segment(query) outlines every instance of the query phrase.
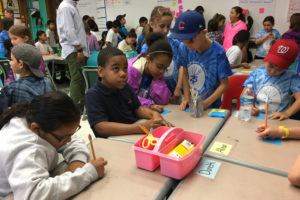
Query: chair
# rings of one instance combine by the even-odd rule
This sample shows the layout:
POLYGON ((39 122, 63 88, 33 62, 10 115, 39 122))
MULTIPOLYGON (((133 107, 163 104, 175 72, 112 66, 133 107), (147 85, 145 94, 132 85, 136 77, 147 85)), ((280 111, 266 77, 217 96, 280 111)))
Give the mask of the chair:
POLYGON ((90 54, 89 59, 88 57, 87 64, 85 65, 90 66, 98 66, 98 60, 97 62, 98 55, 100 51, 91 51, 90 54))
POLYGON ((223 95, 222 103, 221 108, 230 110, 231 113, 232 109, 232 100, 235 99, 236 99, 237 103, 236 108, 238 111, 240 107, 240 97, 241 93, 243 90, 243 84, 246 80, 248 77, 248 75, 233 75, 228 78, 229 80, 229 86, 225 93, 223 95))
POLYGON ((2 71, 1 78, 3 82, 3 85, 7 84, 6 83, 6 79, 8 78, 10 70, 10 63, 9 65, 10 60, 6 58, 5 59, 3 58, 1 59, 0 60, 0 70, 2 71))
MULTIPOLYGON (((92 66, 85 66, 81 67, 81 72, 83 76, 85 83, 86 87, 85 90, 85 94, 88 90, 88 89, 94 86, 98 77, 98 70, 96 66, 90 67, 92 66)), ((84 108, 82 120, 86 120, 87 116, 86 115, 86 108, 84 105, 84 108)))

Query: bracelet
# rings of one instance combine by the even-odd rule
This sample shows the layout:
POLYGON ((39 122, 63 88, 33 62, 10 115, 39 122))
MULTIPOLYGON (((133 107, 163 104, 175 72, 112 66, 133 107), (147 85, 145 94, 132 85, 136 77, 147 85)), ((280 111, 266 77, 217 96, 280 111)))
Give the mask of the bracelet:
POLYGON ((281 137, 281 139, 285 139, 288 138, 288 137, 290 133, 288 129, 284 126, 279 126, 278 129, 280 129, 284 130, 285 134, 285 135, 281 137))

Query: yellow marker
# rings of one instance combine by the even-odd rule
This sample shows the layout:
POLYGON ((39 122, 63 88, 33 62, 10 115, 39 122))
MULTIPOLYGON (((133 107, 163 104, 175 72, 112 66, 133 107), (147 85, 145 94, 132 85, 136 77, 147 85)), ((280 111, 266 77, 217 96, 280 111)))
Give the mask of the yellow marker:
POLYGON ((183 140, 180 144, 173 149, 168 155, 173 156, 171 157, 181 158, 183 157, 194 149, 194 144, 187 140, 183 140))
POLYGON ((226 155, 228 155, 232 147, 232 145, 223 143, 221 142, 216 141, 210 149, 210 151, 216 153, 226 155))

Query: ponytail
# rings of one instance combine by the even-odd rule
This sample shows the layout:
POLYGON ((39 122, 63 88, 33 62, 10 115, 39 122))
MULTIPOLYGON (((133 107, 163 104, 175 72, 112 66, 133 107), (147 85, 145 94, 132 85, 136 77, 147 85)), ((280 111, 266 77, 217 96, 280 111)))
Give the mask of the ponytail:
POLYGON ((25 117, 29 107, 29 102, 25 102, 21 103, 15 104, 10 107, 1 114, 0 119, 0 129, 2 129, 5 124, 9 122, 12 118, 16 117, 20 117, 21 118, 25 117))

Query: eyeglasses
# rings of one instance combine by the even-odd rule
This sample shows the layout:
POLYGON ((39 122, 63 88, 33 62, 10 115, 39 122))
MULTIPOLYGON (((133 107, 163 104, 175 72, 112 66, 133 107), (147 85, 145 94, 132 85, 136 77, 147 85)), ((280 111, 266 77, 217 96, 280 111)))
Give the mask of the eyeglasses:
POLYGON ((77 129, 76 128, 75 132, 69 135, 62 138, 60 138, 56 135, 53 133, 49 131, 47 132, 51 135, 61 143, 65 142, 67 140, 74 134, 81 129, 81 128, 80 124, 77 129))

